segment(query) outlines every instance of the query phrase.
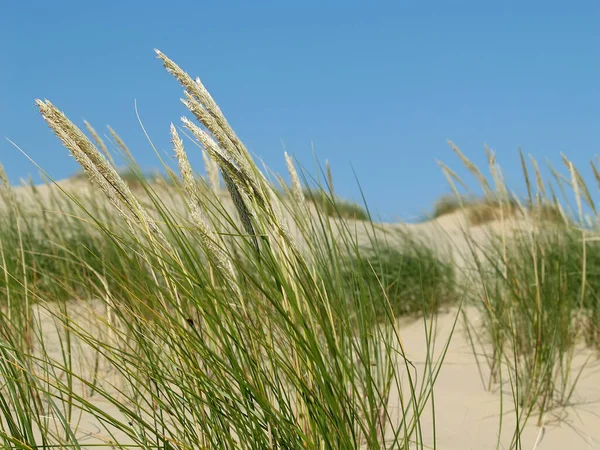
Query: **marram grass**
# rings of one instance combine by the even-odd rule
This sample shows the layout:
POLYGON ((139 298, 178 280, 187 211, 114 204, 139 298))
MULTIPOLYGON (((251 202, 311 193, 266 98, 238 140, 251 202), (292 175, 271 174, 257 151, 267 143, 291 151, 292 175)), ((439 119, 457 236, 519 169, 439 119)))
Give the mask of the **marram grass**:
MULTIPOLYGON (((161 52, 157 56, 185 89, 184 103, 201 126, 184 117, 181 123, 203 149, 209 173, 208 189, 200 189, 176 126, 170 130, 181 180, 164 188, 145 180, 138 168, 140 189, 133 189, 120 175, 97 133, 87 124, 92 141, 49 101, 37 101, 41 114, 96 187, 87 193, 53 189, 51 199, 62 215, 49 214, 45 198, 30 204, 25 214, 16 201, 4 205, 12 210, 0 225, 3 280, 0 286, 8 301, 1 310, 0 376, 3 392, 0 402, 0 439, 5 448, 84 448, 92 438, 104 448, 192 449, 207 448, 305 448, 309 449, 424 448, 421 414, 431 406, 432 390, 442 360, 429 355, 421 374, 405 356, 396 319, 398 312, 381 283, 381 274, 367 260, 357 240, 355 225, 330 217, 301 199, 299 181, 295 179, 293 201, 283 198, 260 171, 202 83, 190 77, 161 52), (82 424, 91 418, 101 427, 90 435, 82 424), (230 200, 223 200, 217 169, 223 179, 230 200), (347 267, 354 267, 349 280, 347 267)), ((375 226, 368 220, 359 224, 373 244, 370 251, 383 254, 387 246, 377 242, 375 226)), ((414 286, 427 286, 428 271, 419 271, 420 260, 412 258, 414 286)), ((416 287, 413 302, 431 305, 434 292, 416 287)), ((125 144, 111 129, 111 136, 126 156, 132 156, 125 144)), ((8 199, 14 193, 7 185, 4 192, 8 199)))
MULTIPOLYGON (((527 193, 525 201, 521 201, 505 184, 493 152, 487 150, 491 178, 490 182, 453 144, 453 149, 480 185, 489 202, 493 202, 496 223, 486 230, 489 236, 484 246, 467 229, 464 233, 473 263, 470 274, 477 281, 473 283, 472 304, 480 309, 483 327, 468 326, 474 353, 486 368, 490 378, 484 383, 490 390, 508 384, 512 397, 512 407, 518 423, 510 446, 521 449, 520 432, 532 416, 537 416, 537 424, 541 426, 549 412, 571 405, 573 393, 585 365, 574 370, 575 356, 584 348, 598 348, 598 337, 600 297, 600 249, 598 245, 597 213, 591 194, 581 175, 570 161, 562 156, 568 175, 562 175, 550 166, 555 182, 543 183, 537 162, 530 157, 533 177, 522 153, 521 160, 527 193), (574 208, 567 194, 567 187, 574 194, 574 208), (586 218, 583 207, 587 208, 591 215, 586 218)), ((458 185, 466 185, 453 171, 442 165, 456 196, 457 207, 468 215, 473 204, 458 195, 458 185)), ((593 161, 593 173, 600 181, 593 161)))

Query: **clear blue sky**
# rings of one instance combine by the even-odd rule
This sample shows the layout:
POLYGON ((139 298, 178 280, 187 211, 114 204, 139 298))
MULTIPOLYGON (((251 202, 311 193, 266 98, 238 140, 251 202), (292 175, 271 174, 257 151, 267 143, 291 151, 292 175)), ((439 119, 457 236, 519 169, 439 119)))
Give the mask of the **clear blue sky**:
MULTIPOLYGON (((548 159, 559 166, 561 151, 586 170, 600 143, 600 4, 596 1, 567 2, 549 1, 474 1, 314 2, 175 2, 139 1, 85 2, 68 0, 51 2, 0 1, 0 135, 16 142, 56 179, 71 175, 78 167, 43 122, 34 106, 34 98, 48 98, 80 126, 85 118, 101 131, 108 123, 123 136, 144 168, 156 167, 157 161, 135 117, 134 99, 150 135, 161 151, 170 153, 168 126, 185 112, 179 102, 181 87, 161 68, 152 48, 162 50, 193 76, 200 76, 246 145, 276 171, 284 172, 282 144, 312 171, 311 141, 320 160, 330 159, 339 194, 356 198, 359 194, 352 170, 353 166, 370 203, 388 220, 396 216, 409 219, 422 213, 449 188, 434 160, 439 159, 456 168, 460 165, 445 142, 451 138, 475 163, 485 164, 484 143, 496 150, 509 180, 519 189, 521 183, 518 145, 541 161, 548 159)), ((0 158, 13 182, 38 171, 3 138, 0 142, 0 158)), ((188 144, 194 162, 202 163, 197 150, 188 144)))

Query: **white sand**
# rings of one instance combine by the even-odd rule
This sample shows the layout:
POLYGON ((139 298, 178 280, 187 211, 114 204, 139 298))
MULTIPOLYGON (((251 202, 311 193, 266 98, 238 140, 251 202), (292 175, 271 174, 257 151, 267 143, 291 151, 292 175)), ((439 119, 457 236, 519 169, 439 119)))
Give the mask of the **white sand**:
MULTIPOLYGON (((461 322, 454 336, 435 387, 436 436, 439 449, 450 450, 473 449, 495 449, 499 433, 501 395, 497 387, 490 393, 486 389, 488 371, 483 366, 485 384, 482 380, 471 348, 467 340, 461 322)), ((587 365, 574 393, 572 407, 547 413, 543 427, 537 427, 537 415, 531 418, 523 431, 521 439, 523 449, 533 449, 538 439, 537 450, 586 449, 600 448, 600 364, 594 357, 587 365)), ((509 384, 505 383, 503 396, 504 410, 500 448, 509 448, 515 428, 514 408, 509 384)), ((403 329, 403 339, 410 355, 415 355, 415 362, 419 361, 419 356, 426 353, 423 324, 415 323, 403 329)), ((443 340, 448 335, 455 317, 452 312, 439 316, 439 339, 443 340)), ((423 416, 423 425, 432 445, 431 426, 431 413, 423 416)), ((582 350, 576 358, 574 373, 589 356, 589 351, 582 350)), ((476 311, 469 311, 471 317, 477 316, 476 311)))

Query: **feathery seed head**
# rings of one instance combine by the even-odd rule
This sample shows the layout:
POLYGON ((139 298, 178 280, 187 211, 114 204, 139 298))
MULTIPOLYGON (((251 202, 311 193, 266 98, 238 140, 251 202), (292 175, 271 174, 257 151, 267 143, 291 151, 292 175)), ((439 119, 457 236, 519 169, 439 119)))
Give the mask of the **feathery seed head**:
POLYGON ((160 51, 155 50, 167 71, 173 75, 187 91, 187 101, 186 106, 193 105, 195 110, 190 109, 198 119, 215 137, 221 146, 235 158, 238 164, 242 165, 246 164, 246 169, 250 169, 251 159, 249 153, 237 136, 229 124, 218 106, 202 83, 198 77, 195 81, 176 64, 160 51), (196 101, 198 105, 193 104, 192 99, 196 101), (224 135, 229 142, 225 142, 224 135), (210 121, 207 117, 211 117, 210 121))
POLYGON ((191 217, 202 238, 207 251, 215 258, 216 264, 233 286, 237 287, 236 278, 231 261, 223 250, 215 244, 214 235, 210 229, 207 221, 202 213, 199 198, 199 194, 191 166, 184 149, 183 143, 178 134, 174 125, 172 123, 170 127, 175 156, 178 162, 185 189, 187 196, 186 200, 191 210, 191 217))
POLYGON ((122 149, 126 156, 132 160, 134 159, 129 149, 124 142, 116 132, 109 126, 107 126, 109 133, 115 141, 120 148, 122 149))
POLYGON ((184 149, 182 140, 180 138, 173 124, 171 124, 170 127, 172 139, 171 140, 174 150, 176 159, 177 159, 185 190, 189 201, 197 202, 198 192, 192 169, 184 149))
POLYGON ((90 134, 99 147, 104 155, 110 163, 110 164, 114 166, 114 161, 107 147, 102 139, 88 121, 84 120, 84 124, 90 134))
POLYGON ((304 195, 300 181, 292 160, 288 153, 284 152, 285 157, 288 170, 291 179, 292 189, 292 193, 295 199, 298 204, 302 204, 304 201, 304 195))
POLYGON ((203 159, 209 182, 210 187, 213 192, 218 193, 220 189, 219 170, 218 165, 214 159, 209 155, 207 151, 203 149, 202 152, 203 159))
POLYGON ((326 160, 326 171, 328 186, 332 196, 335 197, 335 193, 334 189, 332 173, 330 164, 328 160, 326 160))
POLYGON ((73 124, 70 120, 49 101, 35 100, 38 106, 42 116, 52 130, 80 164, 93 182, 100 187, 111 202, 127 221, 131 220, 129 214, 133 214, 139 224, 141 224, 150 236, 168 250, 173 250, 160 229, 134 196, 127 185, 114 168, 80 129, 73 124))

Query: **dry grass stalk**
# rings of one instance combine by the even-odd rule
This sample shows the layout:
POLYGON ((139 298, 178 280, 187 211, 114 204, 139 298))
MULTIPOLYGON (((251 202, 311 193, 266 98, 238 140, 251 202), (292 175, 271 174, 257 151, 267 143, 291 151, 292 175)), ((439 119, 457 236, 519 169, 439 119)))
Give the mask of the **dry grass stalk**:
POLYGON ((132 154, 127 146, 117 133, 109 126, 107 126, 109 133, 116 143, 121 149, 128 158, 133 161, 134 159, 132 154))
POLYGON ((184 103, 199 121, 211 133, 213 137, 187 119, 182 118, 183 124, 196 138, 218 166, 246 231, 250 235, 258 251, 257 226, 261 236, 267 235, 267 229, 275 233, 275 238, 280 246, 283 246, 289 250, 297 251, 295 244, 274 208, 278 201, 276 194, 264 175, 256 166, 245 147, 239 139, 208 92, 199 79, 194 80, 177 65, 158 50, 155 50, 165 67, 182 85, 186 90, 184 103), (252 211, 261 212, 256 216, 252 211))
POLYGON ((536 199, 539 204, 542 198, 547 198, 546 192, 537 161, 533 157, 532 155, 529 155, 531 161, 534 168, 536 181, 536 190, 537 188, 536 199))
POLYGON ((326 160, 326 171, 328 187, 333 198, 335 196, 332 173, 330 164, 328 160, 326 160))
POLYGON ((259 247, 253 223, 253 216, 249 208, 252 198, 263 203, 265 203, 259 190, 253 187, 251 182, 249 173, 237 167, 230 157, 228 153, 224 152, 213 139, 205 132, 186 118, 182 118, 183 124, 198 140, 203 147, 216 162, 219 166, 225 182, 246 233, 252 238, 257 251, 259 247))
MULTIPOLYGON (((44 119, 52 130, 80 164, 93 182, 100 187, 125 220, 130 230, 135 234, 134 222, 141 228, 142 232, 154 249, 154 253, 170 255, 172 259, 181 265, 179 257, 160 228, 141 205, 128 186, 115 169, 80 129, 73 124, 67 117, 48 101, 37 100, 36 102, 44 119)), ((158 264, 162 277, 166 282, 179 309, 181 302, 177 287, 168 273, 169 269, 163 259, 159 259, 158 264)), ((152 277, 159 283, 159 277, 149 261, 149 255, 145 254, 144 257, 148 263, 152 277)), ((168 308, 161 293, 160 297, 163 302, 163 307, 168 308)))
POLYGON ((600 173, 593 161, 590 161, 590 164, 599 189, 600 189, 600 173))
POLYGON ((107 159, 111 165, 115 166, 114 160, 107 147, 104 142, 93 127, 92 127, 90 123, 84 120, 84 124, 86 128, 107 159))
POLYGON ((529 205, 532 206, 533 204, 533 199, 529 174, 527 166, 524 155, 521 148, 519 148, 519 153, 522 169, 524 176, 526 184, 529 205))
POLYGON ((219 170, 218 165, 214 159, 210 157, 206 150, 203 149, 202 152, 203 159, 208 178, 210 189, 217 194, 220 190, 220 185, 219 170))
MULTIPOLYGON (((236 164, 245 176, 240 179, 251 184, 254 191, 250 198, 259 200, 263 209, 269 205, 263 201, 268 198, 271 202, 276 199, 276 195, 262 173, 258 170, 246 148, 236 135, 219 108, 199 79, 194 80, 176 64, 160 51, 155 50, 167 71, 173 75, 186 90, 184 103, 196 117, 208 130, 214 137, 222 150, 221 154, 228 162, 236 164)), ((225 174, 219 158, 215 158, 225 179, 225 174)), ((276 214, 271 210, 268 214, 276 214)))
POLYGON ((215 243, 215 235, 210 229, 208 224, 202 212, 200 200, 200 193, 190 164, 184 149, 183 143, 178 134, 173 124, 171 124, 171 130, 172 142, 175 154, 183 181, 184 189, 186 193, 186 200, 191 210, 191 215, 195 225, 201 234, 203 242, 207 250, 216 260, 217 265, 231 284, 233 286, 237 287, 236 278, 231 261, 227 256, 215 243))
POLYGON ((233 144, 235 151, 240 156, 249 161, 251 159, 247 150, 228 123, 218 106, 204 86, 198 77, 195 81, 175 63, 158 50, 155 50, 158 56, 162 61, 165 68, 170 73, 177 79, 193 98, 195 98, 212 118, 217 126, 233 144))
MULTIPOLYGON (((510 196, 507 189, 502 173, 502 171, 496 160, 495 152, 491 150, 486 146, 485 148, 488 156, 488 164, 490 172, 494 181, 495 187, 495 192, 494 196, 499 199, 502 204, 510 202, 510 196)), ((486 180, 486 186, 490 186, 489 185, 486 180)))
MULTIPOLYGON (((486 179, 476 166, 464 155, 452 141, 448 141, 448 142, 452 149, 457 155, 461 160, 465 166, 480 183, 486 195, 490 195, 494 192, 486 179)), ((488 151, 488 160, 490 159, 490 155, 488 151)))
POLYGON ((81 130, 72 123, 67 117, 48 101, 37 100, 36 102, 44 119, 52 130, 80 164, 93 182, 97 184, 125 219, 129 222, 132 214, 137 223, 142 226, 146 234, 155 243, 173 255, 172 249, 161 230, 141 205, 113 166, 109 164, 107 160, 81 130))
POLYGON ((297 173, 292 160, 288 153, 284 152, 286 163, 291 180, 292 194, 295 200, 298 204, 302 204, 305 199, 301 184, 297 173))
POLYGON ((567 159, 565 155, 562 155, 564 163, 568 166, 571 176, 571 181, 576 198, 580 220, 583 221, 583 215, 581 201, 581 196, 583 199, 593 212, 595 216, 597 213, 595 204, 584 180, 579 171, 571 161, 567 159))
POLYGON ((194 115, 199 122, 205 126, 208 131, 212 134, 220 147, 226 151, 234 162, 238 166, 245 172, 250 173, 251 169, 251 162, 247 154, 239 151, 235 144, 223 129, 215 118, 204 108, 202 104, 193 97, 187 90, 184 94, 187 99, 181 101, 194 115))
POLYGON ((235 160, 231 157, 231 148, 226 148, 222 147, 207 133, 184 116, 181 120, 184 125, 194 136, 212 159, 216 162, 222 173, 224 178, 227 175, 235 181, 238 185, 246 194, 254 196, 262 203, 264 200, 261 190, 255 181, 250 169, 246 167, 237 165, 235 160))

